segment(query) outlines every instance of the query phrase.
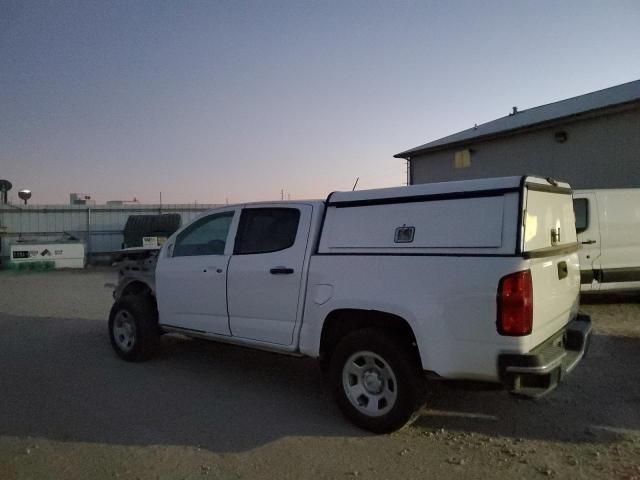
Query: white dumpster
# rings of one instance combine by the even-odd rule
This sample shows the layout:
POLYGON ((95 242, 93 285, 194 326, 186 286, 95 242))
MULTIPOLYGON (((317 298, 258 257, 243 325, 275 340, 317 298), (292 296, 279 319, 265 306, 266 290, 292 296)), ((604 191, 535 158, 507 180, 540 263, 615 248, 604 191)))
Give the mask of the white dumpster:
POLYGON ((54 262, 56 269, 63 268, 84 268, 85 264, 85 244, 76 241, 72 242, 58 241, 60 242, 42 243, 33 243, 23 242, 15 243, 10 246, 10 262, 17 264, 24 263, 47 262, 54 262))

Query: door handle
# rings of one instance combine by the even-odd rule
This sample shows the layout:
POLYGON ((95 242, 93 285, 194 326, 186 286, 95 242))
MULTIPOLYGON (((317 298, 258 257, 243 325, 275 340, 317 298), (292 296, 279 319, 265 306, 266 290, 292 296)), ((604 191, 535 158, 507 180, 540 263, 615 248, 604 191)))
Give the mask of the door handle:
POLYGON ((558 275, 558 279, 562 279, 567 277, 568 275, 568 267, 566 261, 563 261, 558 263, 557 267, 558 275))
POLYGON ((275 267, 270 269, 270 273, 273 274, 292 274, 294 273, 294 269, 286 267, 284 267, 278 266, 280 267, 275 267))
POLYGON ((220 268, 213 266, 209 266, 211 267, 205 267, 203 270, 204 273, 206 273, 209 271, 214 271, 214 269, 216 273, 222 273, 223 270, 220 268))
POLYGON ((580 243, 585 244, 593 244, 597 242, 594 240, 585 240, 587 241, 583 241, 580 243))

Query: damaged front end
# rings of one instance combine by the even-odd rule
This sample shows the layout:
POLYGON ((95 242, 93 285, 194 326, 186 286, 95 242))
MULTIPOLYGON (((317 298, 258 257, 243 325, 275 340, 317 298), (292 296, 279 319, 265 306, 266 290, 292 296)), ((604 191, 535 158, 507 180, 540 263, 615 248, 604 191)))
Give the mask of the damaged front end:
POLYGON ((129 294, 138 294, 145 291, 155 297, 155 269, 160 247, 143 247, 141 248, 130 248, 117 251, 112 254, 113 264, 118 270, 118 284, 108 283, 104 285, 113 289, 113 296, 116 301, 123 296, 129 294))

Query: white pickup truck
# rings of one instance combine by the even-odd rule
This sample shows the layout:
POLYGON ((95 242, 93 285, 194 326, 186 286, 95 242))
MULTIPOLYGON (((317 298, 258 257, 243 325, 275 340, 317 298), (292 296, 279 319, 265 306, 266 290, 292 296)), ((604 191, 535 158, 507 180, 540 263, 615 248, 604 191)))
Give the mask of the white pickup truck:
POLYGON ((330 194, 326 201, 293 201, 226 206, 207 213, 177 231, 160 250, 133 250, 139 260, 123 262, 109 320, 109 333, 114 350, 127 361, 147 360, 158 345, 160 335, 169 332, 282 353, 318 358, 343 413, 358 426, 376 432, 391 432, 408 423, 421 405, 428 376, 502 383, 510 392, 533 397, 549 392, 581 360, 590 339, 590 317, 578 314, 580 275, 571 191, 567 184, 535 177, 508 177, 330 194))

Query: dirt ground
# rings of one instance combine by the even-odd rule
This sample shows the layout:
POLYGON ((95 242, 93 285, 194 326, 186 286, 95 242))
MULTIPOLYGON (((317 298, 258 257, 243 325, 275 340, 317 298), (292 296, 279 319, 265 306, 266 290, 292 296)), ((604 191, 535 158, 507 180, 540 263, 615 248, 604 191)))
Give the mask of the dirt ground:
POLYGON ((593 317, 597 330, 588 356, 555 392, 537 401, 518 400, 499 390, 472 388, 468 385, 433 384, 427 407, 413 426, 393 435, 375 436, 358 430, 343 419, 325 389, 315 362, 166 335, 159 357, 144 364, 130 364, 119 360, 111 350, 106 331, 106 316, 111 303, 110 290, 102 286, 115 278, 108 269, 79 272, 0 273, 0 479, 118 479, 365 478, 386 479, 467 478, 471 479, 556 478, 640 479, 640 301, 631 296, 589 300, 583 307, 593 317))

